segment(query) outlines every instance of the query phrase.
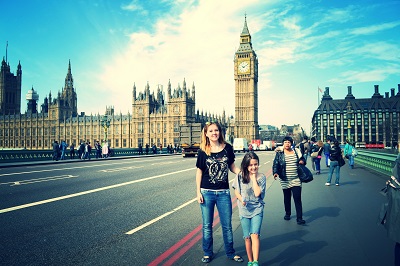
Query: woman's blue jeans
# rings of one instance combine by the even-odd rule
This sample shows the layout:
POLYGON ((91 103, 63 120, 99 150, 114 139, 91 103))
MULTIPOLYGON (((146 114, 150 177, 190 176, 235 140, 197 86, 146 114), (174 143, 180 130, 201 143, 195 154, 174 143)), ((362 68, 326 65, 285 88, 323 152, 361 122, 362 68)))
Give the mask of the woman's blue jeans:
POLYGON ((214 210, 216 205, 219 215, 222 229, 224 245, 226 254, 228 258, 233 258, 235 255, 235 251, 233 247, 233 236, 231 219, 232 217, 232 205, 230 193, 230 189, 214 191, 213 190, 201 189, 202 196, 204 201, 200 206, 202 214, 203 226, 203 239, 202 243, 204 254, 204 256, 213 256, 213 228, 214 210))
POLYGON ((348 155, 349 159, 348 160, 349 167, 352 168, 353 165, 354 167, 354 156, 350 155, 348 155))
POLYGON ((335 184, 339 184, 340 176, 340 167, 338 161, 332 161, 330 162, 329 175, 327 181, 327 183, 331 183, 332 176, 334 171, 335 171, 336 181, 335 179, 335 184))

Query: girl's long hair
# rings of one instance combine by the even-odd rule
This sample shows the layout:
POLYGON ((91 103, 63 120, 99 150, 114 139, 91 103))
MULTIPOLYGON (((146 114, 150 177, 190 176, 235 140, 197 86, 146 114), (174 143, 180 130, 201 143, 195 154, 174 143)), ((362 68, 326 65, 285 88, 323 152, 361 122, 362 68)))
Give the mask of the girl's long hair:
POLYGON ((219 131, 219 137, 218 141, 220 144, 224 144, 225 142, 224 136, 223 135, 221 126, 216 122, 207 122, 204 127, 202 131, 201 141, 200 148, 202 150, 209 156, 211 155, 211 147, 209 139, 206 135, 207 133, 208 127, 214 124, 215 125, 216 125, 219 131))
POLYGON ((258 160, 257 161, 259 165, 259 158, 254 152, 250 151, 245 154, 243 160, 242 158, 241 167, 242 179, 243 183, 249 183, 250 181, 250 177, 248 169, 248 165, 249 166, 252 159, 258 160))

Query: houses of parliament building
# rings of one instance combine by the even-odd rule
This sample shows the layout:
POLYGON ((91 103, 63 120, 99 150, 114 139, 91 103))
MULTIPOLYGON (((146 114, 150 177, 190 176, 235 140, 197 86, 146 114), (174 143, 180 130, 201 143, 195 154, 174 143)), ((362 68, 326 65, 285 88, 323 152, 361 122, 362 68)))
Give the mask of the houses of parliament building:
POLYGON ((33 87, 26 93, 27 109, 26 113, 21 113, 21 100, 22 66, 18 63, 16 75, 11 72, 9 63, 4 57, 1 64, 0 79, 0 148, 11 149, 50 149, 55 140, 64 140, 69 144, 77 145, 82 142, 107 141, 111 147, 120 148, 134 148, 140 145, 153 144, 165 146, 169 144, 179 145, 180 125, 194 122, 203 124, 208 121, 216 121, 220 123, 226 136, 232 140, 234 136, 246 138, 250 141, 258 138, 258 59, 252 47, 251 38, 245 17, 244 25, 240 38, 240 45, 235 54, 234 63, 235 95, 235 118, 226 115, 224 110, 221 115, 213 115, 201 112, 195 110, 195 97, 196 93, 194 82, 189 88, 184 78, 182 87, 172 88, 170 81, 168 82, 166 95, 162 88, 158 87, 156 91, 151 92, 149 84, 145 86, 144 91, 139 91, 134 84, 132 94, 132 113, 124 114, 114 114, 114 107, 106 107, 105 115, 85 115, 85 113, 78 113, 77 104, 78 99, 71 70, 71 62, 69 62, 64 86, 61 92, 54 96, 50 92, 38 109, 38 101, 39 97, 33 87))

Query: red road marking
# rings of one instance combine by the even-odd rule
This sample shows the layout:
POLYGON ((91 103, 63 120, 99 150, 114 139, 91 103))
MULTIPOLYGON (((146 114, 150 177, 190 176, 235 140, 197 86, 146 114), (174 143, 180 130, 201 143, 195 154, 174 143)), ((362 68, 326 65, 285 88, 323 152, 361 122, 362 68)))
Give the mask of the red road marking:
MULTIPOLYGON (((201 228, 202 230, 202 224, 201 224, 175 244, 162 254, 154 260, 147 265, 150 266, 155 266, 160 265, 164 261, 166 262, 161 265, 169 266, 172 265, 188 251, 192 247, 201 240, 202 236, 201 228), (171 258, 170 256, 174 253, 175 253, 171 258)), ((220 220, 218 214, 218 210, 214 215, 214 220, 213 227, 219 224, 220 220)), ((236 197, 232 198, 233 205, 232 203, 232 209, 236 208, 237 204, 236 197)))

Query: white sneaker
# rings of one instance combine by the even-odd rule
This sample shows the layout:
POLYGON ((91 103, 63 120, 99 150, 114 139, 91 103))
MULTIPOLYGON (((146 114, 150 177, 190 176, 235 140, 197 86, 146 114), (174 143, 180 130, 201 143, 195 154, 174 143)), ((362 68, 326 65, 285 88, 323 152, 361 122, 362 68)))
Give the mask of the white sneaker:
POLYGON ((326 186, 330 186, 330 183, 325 183, 326 186))
POLYGON ((339 186, 338 182, 336 185, 337 186, 339 186))

